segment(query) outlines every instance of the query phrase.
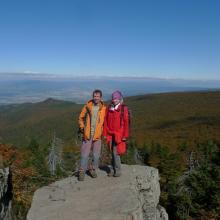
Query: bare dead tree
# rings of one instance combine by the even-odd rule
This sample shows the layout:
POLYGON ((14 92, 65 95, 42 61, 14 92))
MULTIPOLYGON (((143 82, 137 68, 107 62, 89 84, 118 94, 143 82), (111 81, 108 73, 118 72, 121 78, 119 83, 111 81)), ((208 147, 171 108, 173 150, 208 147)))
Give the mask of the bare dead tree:
MULTIPOLYGON (((178 183, 179 187, 178 188, 177 195, 181 193, 187 194, 189 197, 191 199, 192 191, 191 187, 185 185, 185 181, 189 176, 192 172, 195 172, 195 170, 199 165, 196 152, 192 151, 191 151, 187 160, 188 162, 188 169, 179 179, 178 183)), ((179 212, 183 214, 181 214, 183 218, 183 219, 187 219, 189 216, 190 209, 189 205, 184 206, 183 204, 180 208, 179 206, 179 212)))
POLYGON ((62 170, 62 161, 63 147, 63 143, 60 139, 56 137, 55 133, 54 132, 54 136, 51 144, 49 153, 48 158, 48 164, 51 175, 55 175, 56 171, 58 167, 59 166, 62 170))

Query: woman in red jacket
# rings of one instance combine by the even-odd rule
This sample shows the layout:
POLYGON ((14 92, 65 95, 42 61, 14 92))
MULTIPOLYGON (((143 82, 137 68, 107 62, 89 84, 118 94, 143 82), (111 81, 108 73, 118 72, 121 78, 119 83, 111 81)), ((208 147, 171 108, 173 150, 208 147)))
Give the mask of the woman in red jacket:
POLYGON ((112 95, 112 102, 106 110, 105 120, 104 125, 103 136, 106 137, 107 142, 111 150, 112 154, 112 164, 111 171, 108 176, 112 176, 119 177, 121 174, 121 162, 120 155, 124 154, 126 151, 126 141, 129 136, 129 114, 127 106, 123 103, 123 97, 120 91, 115 91, 112 95))

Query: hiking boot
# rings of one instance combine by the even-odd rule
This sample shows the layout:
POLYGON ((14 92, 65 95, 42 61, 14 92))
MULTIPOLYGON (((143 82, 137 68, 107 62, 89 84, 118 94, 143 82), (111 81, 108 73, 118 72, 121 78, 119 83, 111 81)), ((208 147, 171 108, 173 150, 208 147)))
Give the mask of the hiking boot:
POLYGON ((96 169, 93 169, 89 170, 89 172, 92 178, 97 178, 97 174, 95 170, 96 169))
POLYGON ((116 171, 113 175, 115 177, 120 177, 121 176, 121 172, 120 171, 116 171))
POLYGON ((107 174, 108 177, 113 177, 114 173, 114 171, 110 168, 109 172, 107 174))
POLYGON ((84 181, 85 175, 85 174, 84 170, 79 170, 78 177, 79 182, 80 181, 84 181))

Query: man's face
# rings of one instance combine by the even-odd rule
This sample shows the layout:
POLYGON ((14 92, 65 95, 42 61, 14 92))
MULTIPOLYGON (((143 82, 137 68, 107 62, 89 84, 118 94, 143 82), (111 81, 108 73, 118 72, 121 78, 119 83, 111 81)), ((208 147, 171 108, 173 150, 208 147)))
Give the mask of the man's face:
POLYGON ((101 98, 100 93, 94 93, 93 97, 93 101, 95 104, 99 104, 101 100, 101 98))

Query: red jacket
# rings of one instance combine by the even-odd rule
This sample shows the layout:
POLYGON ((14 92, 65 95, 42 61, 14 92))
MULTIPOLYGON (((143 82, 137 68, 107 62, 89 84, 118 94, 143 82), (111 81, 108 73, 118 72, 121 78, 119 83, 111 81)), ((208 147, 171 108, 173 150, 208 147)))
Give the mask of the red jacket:
POLYGON ((124 154, 126 151, 126 142, 121 140, 124 138, 126 138, 126 140, 129 136, 129 115, 127 106, 123 104, 120 104, 118 108, 119 109, 111 110, 111 106, 109 106, 106 110, 105 119, 104 123, 103 136, 106 136, 108 144, 111 148, 111 143, 113 135, 115 137, 115 141, 117 145, 117 153, 120 154, 124 154))

